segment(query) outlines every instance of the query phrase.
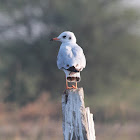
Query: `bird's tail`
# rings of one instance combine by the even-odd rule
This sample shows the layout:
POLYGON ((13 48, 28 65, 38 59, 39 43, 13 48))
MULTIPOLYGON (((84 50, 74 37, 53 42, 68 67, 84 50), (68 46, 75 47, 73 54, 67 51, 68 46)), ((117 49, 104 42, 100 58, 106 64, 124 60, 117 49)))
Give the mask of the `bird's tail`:
POLYGON ((80 82, 81 78, 80 76, 80 72, 74 72, 66 71, 65 69, 64 73, 65 71, 67 81, 70 82, 80 82))

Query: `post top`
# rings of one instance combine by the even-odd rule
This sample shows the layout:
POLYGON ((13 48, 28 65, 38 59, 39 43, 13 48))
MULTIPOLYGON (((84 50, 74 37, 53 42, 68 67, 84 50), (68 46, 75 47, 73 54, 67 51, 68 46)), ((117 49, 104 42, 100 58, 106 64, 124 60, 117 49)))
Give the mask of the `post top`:
POLYGON ((66 89, 64 92, 64 94, 74 93, 78 93, 83 92, 83 87, 79 87, 81 88, 73 89, 66 89))

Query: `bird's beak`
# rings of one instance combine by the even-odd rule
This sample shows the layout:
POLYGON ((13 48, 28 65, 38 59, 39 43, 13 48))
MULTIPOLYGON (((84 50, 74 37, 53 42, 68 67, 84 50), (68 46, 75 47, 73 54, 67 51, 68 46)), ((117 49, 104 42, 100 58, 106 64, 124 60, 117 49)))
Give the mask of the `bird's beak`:
POLYGON ((60 39, 59 40, 56 36, 56 38, 53 38, 49 41, 59 41, 60 39))

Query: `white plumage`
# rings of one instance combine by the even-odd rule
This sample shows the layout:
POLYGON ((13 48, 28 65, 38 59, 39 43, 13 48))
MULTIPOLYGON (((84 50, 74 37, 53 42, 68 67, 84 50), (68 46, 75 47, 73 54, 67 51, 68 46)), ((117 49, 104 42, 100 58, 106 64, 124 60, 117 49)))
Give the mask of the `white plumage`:
POLYGON ((83 49, 76 43, 76 39, 75 35, 72 32, 66 31, 62 33, 56 38, 53 38, 53 40, 57 40, 62 42, 62 43, 60 47, 57 58, 57 64, 58 68, 64 71, 66 75, 66 78, 68 82, 76 82, 80 81, 80 73, 86 65, 86 61, 85 56, 83 52, 83 49))

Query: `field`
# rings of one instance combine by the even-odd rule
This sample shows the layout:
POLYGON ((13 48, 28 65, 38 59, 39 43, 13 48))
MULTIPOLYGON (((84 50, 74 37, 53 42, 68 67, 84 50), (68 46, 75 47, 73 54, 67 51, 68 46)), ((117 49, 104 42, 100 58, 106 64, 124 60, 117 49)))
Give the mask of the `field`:
MULTIPOLYGON (((50 101, 50 97, 49 94, 42 94, 39 99, 23 107, 17 107, 16 104, 9 104, 11 103, 4 104, 0 103, 0 140, 63 140, 62 124, 61 107, 61 101, 50 101)), ((95 126, 96 136, 97 140, 131 140, 131 139, 135 140, 139 140, 140 138, 140 122, 133 121, 129 121, 103 122, 99 122, 97 118, 95 117, 95 126)), ((96 112, 95 115, 96 116, 96 112)))

